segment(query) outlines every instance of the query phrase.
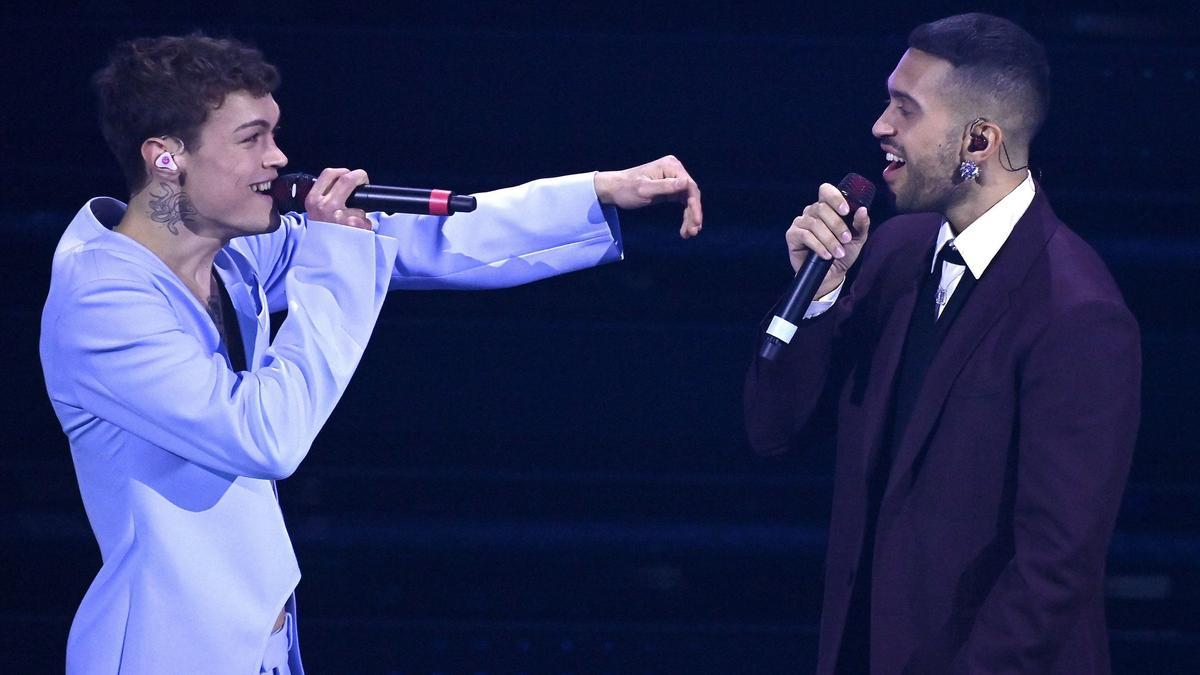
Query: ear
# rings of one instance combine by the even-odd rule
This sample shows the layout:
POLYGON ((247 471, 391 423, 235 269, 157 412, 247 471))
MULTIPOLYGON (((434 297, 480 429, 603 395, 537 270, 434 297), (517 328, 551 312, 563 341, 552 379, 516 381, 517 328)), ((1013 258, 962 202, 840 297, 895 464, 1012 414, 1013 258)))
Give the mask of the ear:
POLYGON ((980 118, 969 126, 963 142, 962 157, 981 166, 991 157, 998 152, 1004 140, 1004 134, 1002 128, 993 122, 980 118))
POLYGON ((145 139, 141 147, 141 153, 149 180, 160 182, 178 182, 185 163, 181 150, 172 150, 169 146, 172 142, 166 138, 156 137, 145 139))

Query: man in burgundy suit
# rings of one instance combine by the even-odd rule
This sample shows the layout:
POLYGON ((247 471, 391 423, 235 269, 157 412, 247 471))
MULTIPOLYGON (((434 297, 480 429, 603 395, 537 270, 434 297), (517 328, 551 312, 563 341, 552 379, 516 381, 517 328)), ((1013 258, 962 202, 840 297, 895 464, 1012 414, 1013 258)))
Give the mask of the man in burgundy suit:
POLYGON ((971 13, 919 26, 888 82, 889 103, 872 129, 888 159, 883 176, 901 214, 872 232, 865 208, 853 215, 854 233, 842 221, 847 201, 827 183, 785 235, 794 269, 813 253, 834 263, 780 360, 756 359, 746 378, 746 417, 751 443, 769 455, 791 449, 810 425, 833 422, 837 431, 835 479, 819 646, 819 673, 1105 673, 1110 671, 1102 591, 1106 554, 1129 468, 1139 415, 1140 351, 1138 327, 1101 259, 1059 220, 1025 166, 1030 143, 1046 114, 1049 71, 1041 44, 1010 21, 971 13), (836 419, 817 419, 822 395, 837 396, 836 419))

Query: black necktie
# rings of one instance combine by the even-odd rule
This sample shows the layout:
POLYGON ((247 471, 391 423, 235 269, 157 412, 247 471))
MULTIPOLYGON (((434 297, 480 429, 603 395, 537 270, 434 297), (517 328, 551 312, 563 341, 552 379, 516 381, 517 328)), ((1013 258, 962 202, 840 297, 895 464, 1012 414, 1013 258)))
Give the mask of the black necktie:
POLYGON ((955 246, 953 239, 946 241, 939 253, 938 258, 939 262, 948 262, 962 266, 966 266, 965 260, 955 246))
POLYGON ((955 290, 937 318, 936 294, 940 284, 942 270, 944 261, 965 265, 960 253, 946 243, 939 252, 932 273, 923 278, 907 333, 896 384, 891 433, 889 444, 899 442, 910 416, 925 375, 958 312, 962 309, 976 282, 969 269, 964 270, 955 290))
POLYGON ((961 308, 967 296, 977 281, 959 252, 949 240, 939 252, 931 279, 932 285, 932 298, 934 302, 934 322, 939 332, 943 332, 947 329, 953 318, 961 308), (947 262, 964 267, 953 293, 946 297, 941 297, 940 291, 942 278, 943 262, 947 262), (941 307, 940 316, 937 310, 941 307))
POLYGON ((946 306, 953 294, 948 294, 942 291, 942 276, 944 268, 943 263, 949 263, 963 267, 962 275, 955 290, 956 294, 958 288, 973 281, 973 277, 962 256, 955 246, 952 238, 943 245, 937 256, 933 272, 936 282, 933 287, 935 308, 935 321, 940 321, 940 317, 945 315, 945 310, 938 310, 946 306))

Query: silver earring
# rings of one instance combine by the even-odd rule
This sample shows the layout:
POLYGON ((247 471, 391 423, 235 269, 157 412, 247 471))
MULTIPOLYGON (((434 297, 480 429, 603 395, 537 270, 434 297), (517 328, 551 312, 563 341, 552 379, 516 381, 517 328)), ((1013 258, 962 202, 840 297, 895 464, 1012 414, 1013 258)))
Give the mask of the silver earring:
POLYGON ((978 182, 981 173, 981 169, 977 164, 970 160, 963 160, 958 168, 960 178, 964 181, 974 181, 978 182))

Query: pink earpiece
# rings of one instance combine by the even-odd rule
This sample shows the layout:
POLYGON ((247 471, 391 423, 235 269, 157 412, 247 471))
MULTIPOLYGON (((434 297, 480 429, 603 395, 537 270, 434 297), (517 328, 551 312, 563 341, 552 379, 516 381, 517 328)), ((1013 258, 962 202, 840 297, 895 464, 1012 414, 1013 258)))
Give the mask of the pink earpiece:
POLYGON ((163 152, 156 158, 155 163, 156 166, 173 171, 178 171, 178 167, 175 162, 173 155, 169 152, 163 152))

